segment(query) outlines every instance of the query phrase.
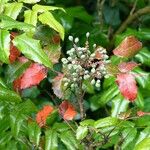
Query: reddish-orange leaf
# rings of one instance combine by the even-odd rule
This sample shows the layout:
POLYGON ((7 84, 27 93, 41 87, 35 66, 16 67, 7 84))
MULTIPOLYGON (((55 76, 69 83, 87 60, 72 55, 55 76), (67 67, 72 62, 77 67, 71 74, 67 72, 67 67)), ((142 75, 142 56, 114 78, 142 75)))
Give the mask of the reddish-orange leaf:
MULTIPOLYGON (((14 46, 12 42, 10 44, 10 55, 9 57, 10 63, 16 62, 14 61, 20 56, 21 52, 14 46)), ((11 33, 11 37, 10 35, 11 41, 15 38, 14 37, 18 35, 18 33, 12 32, 11 33)))
POLYGON ((52 37, 52 42, 55 44, 59 44, 61 39, 59 35, 58 34, 52 37))
POLYGON ((62 87, 61 89, 62 81, 62 80, 64 76, 63 74, 59 73, 58 76, 55 77, 52 82, 52 88, 54 92, 54 93, 58 98, 62 98, 63 96, 62 87))
POLYGON ((26 57, 22 56, 20 57, 18 57, 18 61, 22 63, 25 63, 29 61, 26 57))
POLYGON ((32 86, 38 85, 47 75, 47 70, 44 66, 37 63, 33 63, 33 65, 32 63, 21 76, 13 82, 14 89, 17 91, 19 91, 23 89, 28 88, 32 86))
POLYGON ((126 37, 117 48, 113 50, 114 55, 122 57, 128 57, 126 58, 134 56, 142 47, 142 43, 139 41, 133 36, 128 36, 130 37, 126 37))
POLYGON ((62 102, 59 106, 59 112, 63 119, 66 120, 71 120, 76 116, 77 112, 76 113, 75 109, 71 103, 70 103, 66 100, 62 102))
POLYGON ((118 66, 118 68, 122 73, 126 73, 132 70, 136 67, 138 66, 138 64, 134 62, 122 62, 124 63, 120 63, 118 66))
POLYGON ((16 62, 15 61, 20 55, 21 54, 19 50, 11 43, 10 46, 10 53, 9 57, 10 63, 16 62))
POLYGON ((126 74, 121 73, 123 74, 119 74, 117 75, 117 79, 116 81, 119 87, 119 89, 122 95, 127 99, 132 102, 136 99, 137 95, 137 88, 135 79, 133 75, 125 73, 126 74))
POLYGON ((46 124, 46 120, 48 116, 52 113, 53 109, 53 107, 49 105, 45 105, 42 110, 39 111, 36 116, 36 121, 40 127, 44 126, 46 124))
POLYGON ((137 111, 137 116, 141 117, 145 115, 150 115, 150 112, 137 111))

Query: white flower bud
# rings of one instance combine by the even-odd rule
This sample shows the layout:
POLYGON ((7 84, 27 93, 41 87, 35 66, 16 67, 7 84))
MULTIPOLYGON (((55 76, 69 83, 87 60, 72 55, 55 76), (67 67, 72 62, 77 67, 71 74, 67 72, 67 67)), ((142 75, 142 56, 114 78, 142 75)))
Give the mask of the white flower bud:
POLYGON ((96 83, 95 85, 98 89, 100 87, 100 83, 96 83))
POLYGON ((68 79, 67 78, 63 78, 63 81, 68 81, 68 79))
POLYGON ((90 72, 87 70, 86 69, 84 73, 87 74, 90 72))
POLYGON ((90 75, 84 75, 84 78, 85 80, 90 78, 90 75))
POLYGON ((107 60, 103 62, 107 63, 105 64, 111 63, 111 60, 107 60))
POLYGON ((75 64, 77 62, 74 60, 73 59, 72 64, 75 64))
POLYGON ((68 60, 71 61, 72 61, 72 57, 68 57, 68 60))
POLYGON ((73 65, 73 68, 76 70, 78 67, 78 65, 73 65))
POLYGON ((77 78, 73 78, 73 81, 77 81, 77 78))
POLYGON ((72 69, 72 64, 68 64, 68 68, 69 70, 72 69))
POLYGON ((95 83, 95 79, 92 79, 91 84, 94 85, 95 83))
POLYGON ((104 77, 105 78, 109 78, 110 77, 107 73, 104 77))
POLYGON ((77 76, 77 73, 74 73, 71 75, 76 76, 77 76))
POLYGON ((100 83, 102 81, 98 80, 97 79, 96 83, 100 83))
POLYGON ((74 88, 75 86, 75 84, 71 84, 71 88, 74 88))
POLYGON ((108 59, 110 57, 108 55, 104 55, 103 57, 104 59, 108 59))
POLYGON ((81 59, 84 59, 86 56, 85 55, 81 55, 81 59))
POLYGON ((64 85, 66 88, 68 86, 68 82, 67 81, 64 85))
POLYGON ((82 51, 79 51, 78 54, 81 55, 83 54, 82 51))
POLYGON ((91 57, 95 57, 95 53, 93 53, 89 56, 91 57))
POLYGON ((74 48, 70 48, 72 49, 70 50, 72 53, 76 51, 75 50, 74 48))
POLYGON ((106 54, 107 53, 106 49, 103 49, 101 52, 101 53, 106 54))
POLYGON ((88 31, 86 34, 87 39, 90 35, 90 33, 88 31))
POLYGON ((96 44, 93 44, 93 48, 96 48, 96 44))
POLYGON ((73 41, 73 36, 70 36, 67 38, 71 41, 73 41))
POLYGON ((75 43, 78 43, 79 42, 79 38, 75 38, 75 43))
POLYGON ((92 68, 91 71, 93 73, 95 73, 96 69, 95 71, 95 68, 92 68))
POLYGON ((63 64, 67 64, 68 62, 69 61, 65 58, 62 58, 61 60, 63 64))

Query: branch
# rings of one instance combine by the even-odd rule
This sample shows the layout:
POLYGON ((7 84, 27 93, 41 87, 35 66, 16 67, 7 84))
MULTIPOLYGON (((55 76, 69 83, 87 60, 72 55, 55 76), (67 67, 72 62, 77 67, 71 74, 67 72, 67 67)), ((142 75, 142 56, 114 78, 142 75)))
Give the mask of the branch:
POLYGON ((150 13, 150 6, 146 6, 148 7, 143 7, 145 8, 140 9, 136 12, 133 14, 128 16, 127 18, 122 24, 119 28, 115 33, 115 35, 124 31, 130 23, 132 23, 134 20, 143 15, 146 14, 150 13))
POLYGON ((122 24, 116 32, 115 32, 113 37, 110 43, 109 48, 110 50, 113 46, 113 45, 116 35, 123 32, 127 27, 129 24, 130 24, 136 19, 145 14, 149 14, 150 12, 150 6, 146 6, 148 7, 145 7, 141 9, 140 9, 134 13, 129 15, 127 18, 122 24))

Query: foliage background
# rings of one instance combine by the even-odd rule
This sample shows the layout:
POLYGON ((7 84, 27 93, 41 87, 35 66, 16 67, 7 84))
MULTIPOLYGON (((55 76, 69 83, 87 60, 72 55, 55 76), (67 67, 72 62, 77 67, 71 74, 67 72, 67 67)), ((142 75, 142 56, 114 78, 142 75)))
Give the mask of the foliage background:
MULTIPOLYGON (((125 115, 131 112, 131 116, 135 117, 137 109, 146 112, 150 112, 150 80, 149 76, 150 58, 149 44, 150 38, 150 9, 136 17, 121 29, 120 26, 124 24, 125 20, 131 16, 136 12, 144 8, 149 8, 150 0, 86 0, 67 0, 63 1, 57 0, 41 0, 38 4, 50 6, 55 6, 63 8, 66 12, 59 10, 50 11, 57 21, 61 23, 65 31, 64 41, 62 40, 60 45, 56 45, 52 44, 51 40, 56 31, 63 37, 63 30, 59 25, 58 30, 52 25, 46 26, 38 20, 35 31, 30 30, 30 26, 21 26, 15 22, 15 27, 6 27, 10 22, 2 22, 3 18, 2 15, 6 13, 9 16, 7 12, 4 13, 2 8, 7 0, 0 0, 1 8, 1 18, 0 29, 4 29, 21 33, 28 32, 28 38, 32 38, 40 40, 41 45, 47 45, 49 48, 54 47, 52 52, 50 51, 50 56, 53 52, 59 55, 60 46, 61 46, 61 57, 66 56, 66 52, 71 46, 69 41, 68 43, 68 36, 71 35, 80 39, 79 43, 83 45, 85 41, 85 33, 90 32, 89 42, 91 47, 95 43, 106 48, 113 63, 117 64, 121 61, 119 57, 113 56, 112 51, 124 38, 130 35, 134 35, 136 37, 143 43, 143 47, 141 51, 129 60, 133 60, 142 64, 132 71, 141 75, 136 78, 138 86, 138 96, 134 103, 130 103, 121 96, 115 82, 115 78, 111 77, 107 79, 103 79, 101 88, 99 91, 89 84, 87 84, 87 90, 84 99, 84 103, 86 110, 86 120, 81 122, 78 114, 74 122, 63 121, 59 115, 57 109, 51 114, 47 120, 47 126, 44 128, 40 128, 35 121, 36 114, 44 105, 49 104, 57 108, 62 101, 55 96, 52 90, 52 81, 57 74, 51 70, 48 71, 48 76, 39 85, 23 90, 20 97, 17 93, 15 93, 12 86, 13 80, 20 76, 22 72, 30 65, 27 63, 22 66, 20 63, 7 64, 7 61, 1 64, 0 71, 1 80, 0 81, 0 123, 0 149, 17 149, 21 150, 32 149, 44 149, 48 150, 63 149, 73 150, 78 149, 125 149, 145 150, 149 150, 150 136, 150 118, 148 115, 134 119, 131 119, 122 121, 118 120, 120 112, 126 112, 125 115)), ((30 4, 25 0, 17 0, 24 3, 19 15, 15 19, 20 22, 24 22, 24 10, 30 10, 34 4, 30 4)), ((54 65, 54 70, 61 71, 62 66, 61 62, 54 65)), ((46 66, 50 66, 46 59, 40 61, 46 66)), ((76 106, 74 98, 72 96, 69 100, 76 106)), ((35 62, 34 54, 28 57, 35 62)), ((31 15, 32 24, 34 24, 35 18, 31 15)), ((17 13, 18 8, 17 8, 12 12, 17 13)), ((17 1, 9 1, 9 3, 13 2, 17 1)), ((9 21, 7 17, 5 21, 9 21)))

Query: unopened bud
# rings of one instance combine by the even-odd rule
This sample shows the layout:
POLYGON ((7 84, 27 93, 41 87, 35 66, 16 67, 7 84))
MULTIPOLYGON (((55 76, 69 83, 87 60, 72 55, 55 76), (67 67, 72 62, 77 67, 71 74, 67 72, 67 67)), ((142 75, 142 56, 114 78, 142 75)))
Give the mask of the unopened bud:
POLYGON ((71 41, 73 41, 73 36, 70 36, 67 38, 71 41))
POLYGON ((90 33, 88 31, 86 34, 87 39, 90 35, 90 33))
POLYGON ((79 38, 75 38, 75 43, 78 43, 79 42, 79 38))
POLYGON ((95 83, 95 79, 92 79, 91 84, 94 85, 95 83))

